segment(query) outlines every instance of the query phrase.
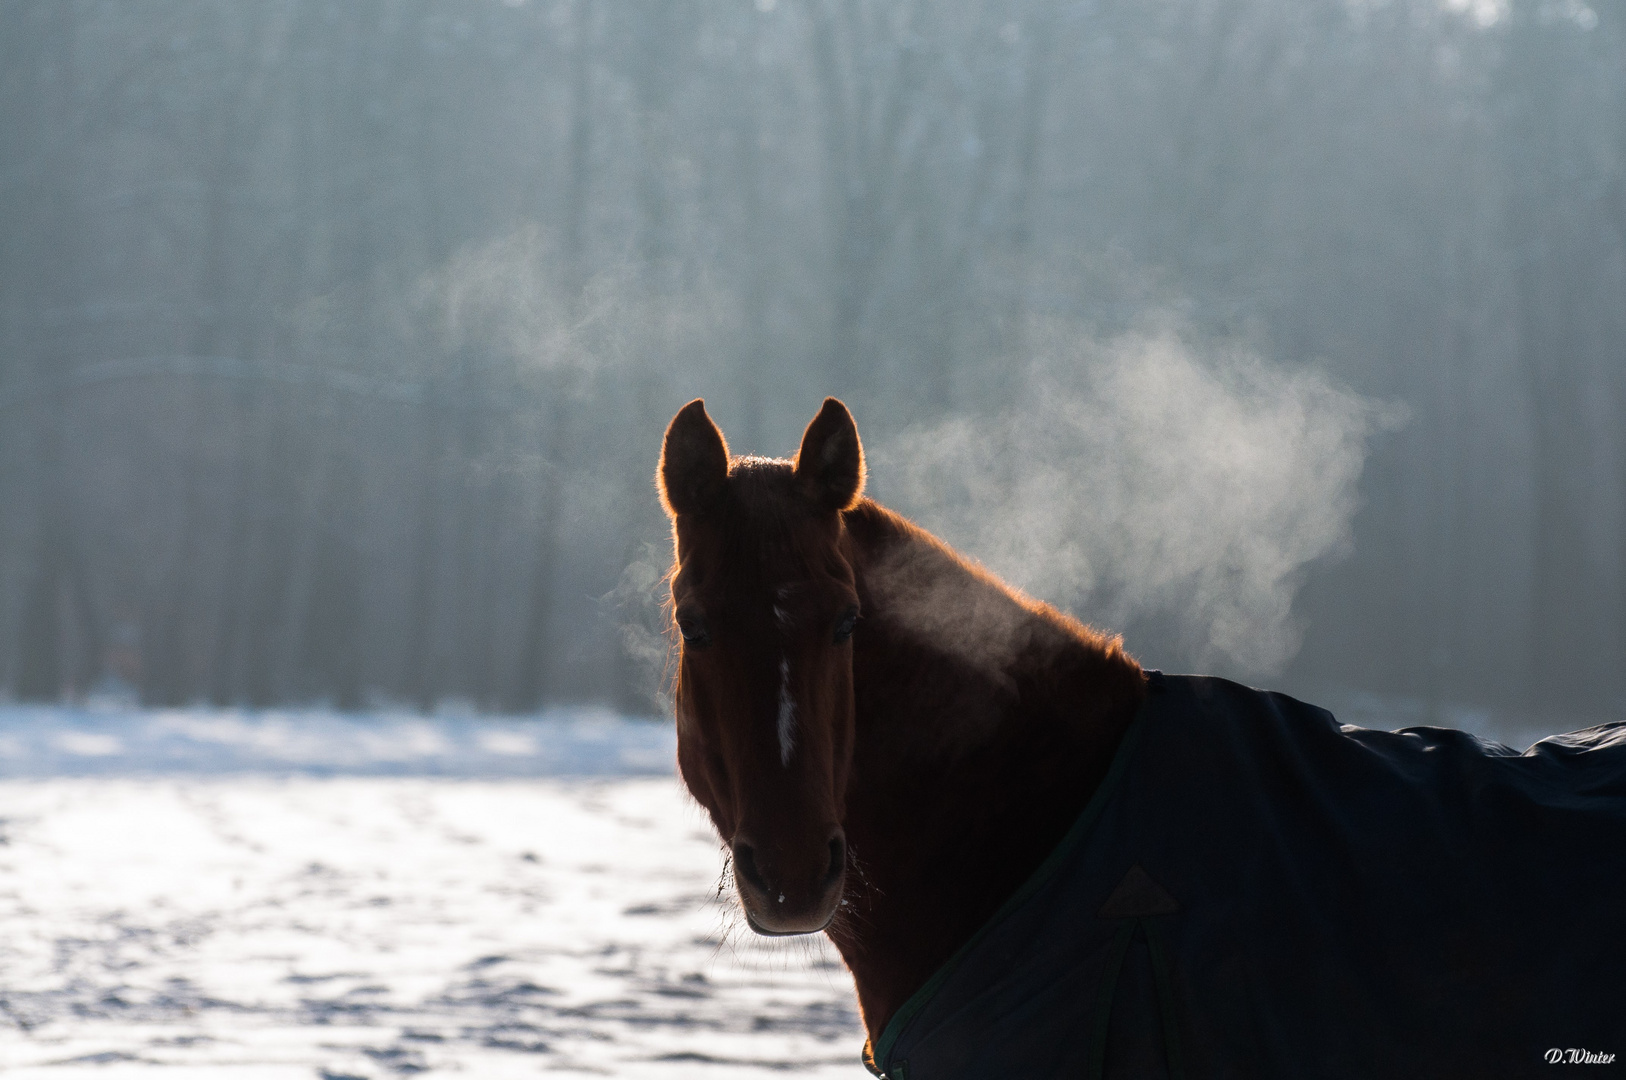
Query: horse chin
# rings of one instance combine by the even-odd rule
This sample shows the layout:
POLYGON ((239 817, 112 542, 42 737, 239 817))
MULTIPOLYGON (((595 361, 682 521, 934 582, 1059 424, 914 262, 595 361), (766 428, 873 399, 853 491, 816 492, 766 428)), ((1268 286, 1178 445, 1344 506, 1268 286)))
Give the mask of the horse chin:
POLYGON ((740 889, 739 896, 741 909, 751 930, 758 935, 774 937, 783 936, 796 936, 820 933, 829 927, 839 909, 844 883, 839 877, 827 892, 817 898, 808 898, 801 903, 794 903, 778 910, 762 911, 767 905, 760 896, 754 903, 749 890, 740 889))
POLYGON ((799 936, 823 932, 834 919, 835 909, 834 906, 819 924, 796 927, 788 925, 784 928, 768 928, 758 921, 748 908, 745 911, 746 920, 751 930, 758 935, 771 937, 786 936, 799 936))

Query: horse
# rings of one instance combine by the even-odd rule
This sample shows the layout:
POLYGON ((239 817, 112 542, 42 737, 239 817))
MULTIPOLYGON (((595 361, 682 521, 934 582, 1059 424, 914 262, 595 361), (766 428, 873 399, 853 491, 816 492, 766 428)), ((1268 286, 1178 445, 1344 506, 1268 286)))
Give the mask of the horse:
MULTIPOLYGON (((1626 1051, 1587 1043, 1625 1035, 1626 963, 1572 974, 1585 992, 1620 991, 1606 1010, 1539 982, 1554 1008, 1538 1009, 1518 992, 1476 1019, 1434 999, 1489 980, 1501 930, 1440 908, 1497 886, 1475 867, 1510 873, 1494 840, 1459 843, 1454 828, 1478 838, 1477 797, 1568 828, 1567 844, 1538 829, 1536 870, 1601 890, 1626 882, 1626 725, 1520 758, 1457 733, 1400 735, 1343 728, 1314 706, 1222 681, 1145 670, 1114 637, 1013 589, 924 530, 864 496, 865 454, 850 410, 829 397, 806 429, 794 460, 734 455, 700 399, 683 407, 667 426, 655 482, 672 525, 671 613, 678 649, 673 693, 679 776, 727 848, 740 911, 759 935, 827 934, 853 976, 871 1071, 894 1080, 1021 1075, 1425 1075, 1528 1075, 1540 1062, 1492 1030, 1518 1009, 1560 1016, 1538 1050, 1626 1051), (1365 961, 1408 951, 1440 956, 1446 975, 1396 976, 1392 1009, 1381 978, 1354 975, 1365 961), (1327 965, 1307 964, 1305 937, 1352 904, 1353 943, 1325 946, 1327 965), (1367 922, 1356 895, 1420 921, 1457 919, 1470 928, 1399 932, 1367 922), (1444 1049, 1390 1054, 1384 1025, 1400 1043, 1445 1017, 1444 1049), (1458 866, 1444 851, 1464 851, 1459 886, 1418 886, 1430 866, 1458 866), (1409 830, 1422 838, 1390 859, 1368 847, 1409 830), (1260 987, 1285 980, 1302 988, 1283 1005, 1263 1004, 1260 987), (1496 1045, 1488 1066, 1461 1044, 1479 1030, 1496 1045), (1564 866, 1589 848, 1597 873, 1564 866), (1343 1037, 1368 1025, 1368 1041, 1343 1037)), ((1561 910, 1591 927, 1601 957, 1626 960, 1626 936, 1594 895, 1561 910)), ((1502 906, 1534 919, 1521 894, 1502 906)), ((1563 933, 1549 939, 1558 950, 1580 947, 1563 933)))

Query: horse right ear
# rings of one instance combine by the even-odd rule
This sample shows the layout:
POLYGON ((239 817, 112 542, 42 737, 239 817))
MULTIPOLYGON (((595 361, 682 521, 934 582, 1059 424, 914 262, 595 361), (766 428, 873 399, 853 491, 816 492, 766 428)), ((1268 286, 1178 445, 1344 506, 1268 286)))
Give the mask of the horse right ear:
POLYGON ((702 399, 696 399, 679 411, 670 423, 666 432, 657 477, 662 500, 670 516, 698 515, 715 506, 721 499, 726 489, 729 454, 722 432, 706 413, 702 399))

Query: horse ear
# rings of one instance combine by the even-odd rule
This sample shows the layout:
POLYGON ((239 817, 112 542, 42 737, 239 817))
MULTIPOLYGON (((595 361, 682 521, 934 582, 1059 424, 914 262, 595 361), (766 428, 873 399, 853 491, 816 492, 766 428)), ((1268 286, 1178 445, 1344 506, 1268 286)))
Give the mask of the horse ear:
POLYGON ((698 515, 715 506, 726 489, 729 453, 723 434, 706 413, 702 399, 696 399, 679 411, 670 423, 666 431, 657 479, 663 502, 670 516, 698 515))
POLYGON ((861 495, 865 479, 865 466, 862 448, 855 423, 849 411, 841 401, 827 397, 820 411, 806 429, 795 463, 795 481, 802 493, 821 506, 834 511, 851 509, 861 495))

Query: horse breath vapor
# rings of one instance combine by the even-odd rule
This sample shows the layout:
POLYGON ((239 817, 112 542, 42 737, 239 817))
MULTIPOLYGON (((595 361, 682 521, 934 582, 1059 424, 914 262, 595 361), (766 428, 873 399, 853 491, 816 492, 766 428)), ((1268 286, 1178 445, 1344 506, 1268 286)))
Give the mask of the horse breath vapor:
MULTIPOLYGON (((995 416, 950 416, 905 432, 874 451, 887 501, 962 551, 970 551, 1013 585, 1121 629, 1158 620, 1157 651, 1249 673, 1275 674, 1296 654, 1302 633, 1291 608, 1307 567, 1348 547, 1359 482, 1372 438, 1402 422, 1401 410, 1360 396, 1310 365, 1280 367, 1245 349, 1201 346, 1171 329, 1098 340, 1068 327, 1042 333, 1015 404, 995 416)), ((947 618, 924 612, 940 630, 947 618)))

